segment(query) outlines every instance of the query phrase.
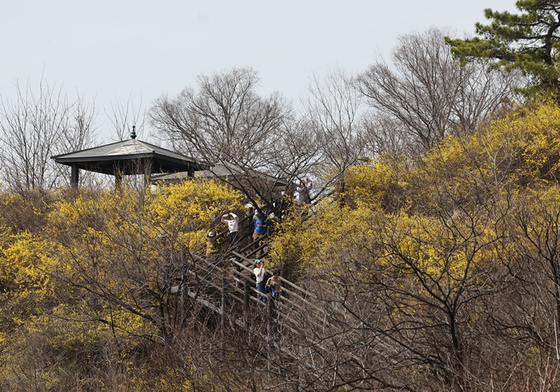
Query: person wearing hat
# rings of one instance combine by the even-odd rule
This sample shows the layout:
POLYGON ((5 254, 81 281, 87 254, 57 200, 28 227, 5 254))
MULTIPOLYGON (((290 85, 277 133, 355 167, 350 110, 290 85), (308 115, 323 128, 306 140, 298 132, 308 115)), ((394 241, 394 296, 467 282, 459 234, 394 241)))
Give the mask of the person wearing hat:
POLYGON ((209 261, 218 251, 216 245, 216 233, 212 231, 210 232, 209 232, 207 236, 206 249, 206 257, 209 261))
POLYGON ((258 292, 257 297, 260 301, 266 302, 265 287, 265 277, 264 260, 256 259, 254 261, 254 274, 256 278, 256 288, 258 292))

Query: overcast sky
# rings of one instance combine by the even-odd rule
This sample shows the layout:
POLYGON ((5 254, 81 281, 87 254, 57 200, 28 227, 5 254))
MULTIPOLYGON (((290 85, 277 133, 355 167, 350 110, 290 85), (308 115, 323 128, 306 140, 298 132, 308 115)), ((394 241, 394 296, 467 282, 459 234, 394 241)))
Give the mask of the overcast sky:
POLYGON ((98 122, 103 129, 111 126, 103 120, 104 110, 111 111, 111 104, 132 100, 137 107, 149 108, 155 99, 162 95, 174 96, 187 86, 195 87, 199 75, 227 71, 235 67, 253 67, 261 78, 259 93, 266 95, 277 90, 296 105, 306 94, 310 78, 314 76, 321 78, 336 70, 342 70, 349 74, 362 72, 375 61, 383 58, 388 59, 399 35, 423 31, 431 27, 451 28, 460 36, 473 35, 475 21, 484 22, 483 9, 515 11, 514 0, 295 0, 271 1, 263 0, 134 0, 0 0, 2 7, 0 14, 1 59, 0 66, 0 95, 3 101, 14 100, 16 86, 36 88, 41 79, 73 96, 77 91, 87 101, 94 101, 100 114, 98 122))

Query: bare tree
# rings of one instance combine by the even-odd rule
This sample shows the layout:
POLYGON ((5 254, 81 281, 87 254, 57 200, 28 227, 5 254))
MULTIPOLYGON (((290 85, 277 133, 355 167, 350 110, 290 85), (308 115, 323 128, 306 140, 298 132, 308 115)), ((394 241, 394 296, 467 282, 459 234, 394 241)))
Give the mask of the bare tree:
POLYGON ((152 123, 161 136, 170 141, 176 149, 185 151, 209 162, 219 162, 224 161, 254 168, 265 166, 272 146, 279 138, 279 131, 284 117, 289 113, 280 95, 274 94, 268 98, 262 98, 256 94, 255 90, 258 84, 258 75, 251 69, 234 69, 228 73, 199 77, 199 91, 187 87, 174 99, 163 97, 157 100, 150 112, 152 123))
POLYGON ((495 323, 506 331, 515 331, 517 337, 522 336, 524 340, 529 341, 540 349, 553 355, 557 355, 559 347, 560 327, 560 253, 560 209, 557 204, 558 192, 555 188, 542 192, 517 195, 513 203, 516 207, 513 213, 508 216, 508 225, 511 235, 499 253, 501 258, 516 282, 517 291, 513 306, 515 310, 494 318, 495 323))
POLYGON ((299 164, 286 164, 286 157, 296 155, 287 148, 288 142, 299 136, 299 130, 291 129, 292 119, 291 108, 277 92, 266 98, 259 96, 256 92, 259 80, 256 72, 249 68, 236 68, 229 72, 207 76, 200 76, 198 80, 198 90, 187 88, 174 99, 163 97, 157 100, 149 113, 153 125, 161 138, 171 143, 172 147, 176 150, 207 162, 211 168, 220 165, 223 173, 214 172, 235 187, 239 189, 252 201, 261 200, 272 210, 278 195, 275 191, 278 179, 293 176, 293 171, 299 169, 299 164))
POLYGON ((286 192, 289 195, 293 195, 298 179, 307 174, 319 172, 323 162, 322 156, 323 148, 323 143, 320 135, 315 130, 308 119, 304 116, 298 120, 288 123, 285 127, 282 133, 280 142, 274 145, 275 150, 273 164, 278 172, 282 173, 288 185, 286 192))
POLYGON ((384 113, 376 113, 371 110, 367 112, 363 120, 363 130, 361 143, 364 149, 364 156, 372 158, 380 154, 387 153, 395 156, 402 155, 408 155, 411 147, 408 142, 408 138, 406 132, 402 129, 398 120, 384 113))
POLYGON ((118 101, 111 103, 112 115, 107 114, 111 119, 117 140, 121 141, 130 137, 133 130, 138 134, 142 132, 144 123, 143 118, 141 118, 141 112, 142 100, 137 106, 131 96, 129 98, 125 104, 118 101))
POLYGON ((393 64, 389 65, 382 61, 377 62, 359 77, 359 89, 368 98, 368 102, 375 110, 396 120, 396 131, 408 135, 409 143, 419 143, 424 148, 429 148, 437 141, 450 134, 474 129, 490 115, 510 106, 515 97, 514 87, 519 81, 519 75, 514 73, 507 74, 498 70, 488 71, 484 64, 474 62, 463 65, 452 57, 449 46, 445 42, 445 33, 437 29, 430 29, 423 33, 402 36, 393 52, 393 64))
POLYGON ((3 100, 1 104, 0 123, 0 140, 3 159, 3 169, 2 176, 6 186, 14 191, 21 192, 32 189, 47 189, 58 185, 62 174, 51 160, 51 156, 58 154, 83 148, 91 144, 94 138, 94 128, 93 124, 95 116, 94 106, 86 104, 80 97, 70 102, 60 89, 51 88, 46 82, 41 81, 38 92, 34 93, 28 85, 24 92, 18 85, 16 100, 10 101, 3 100))
POLYGON ((341 72, 336 72, 321 80, 314 78, 310 88, 311 97, 307 102, 307 117, 308 125, 313 131, 320 147, 320 154, 316 157, 323 165, 323 171, 327 167, 335 169, 332 176, 325 179, 325 187, 336 184, 340 192, 344 192, 345 174, 348 167, 356 163, 362 156, 364 146, 360 118, 361 95, 354 87, 354 80, 341 72))

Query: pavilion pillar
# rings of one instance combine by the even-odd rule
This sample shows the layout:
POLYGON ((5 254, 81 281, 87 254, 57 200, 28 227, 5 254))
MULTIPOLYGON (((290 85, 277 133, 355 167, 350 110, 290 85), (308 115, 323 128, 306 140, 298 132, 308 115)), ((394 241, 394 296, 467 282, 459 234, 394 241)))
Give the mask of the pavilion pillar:
POLYGON ((150 186, 151 181, 151 177, 153 168, 153 164, 152 159, 146 159, 144 166, 143 164, 144 172, 144 187, 146 188, 150 186))
POLYGON ((119 191, 122 189, 122 185, 123 175, 122 171, 118 170, 116 170, 114 176, 115 174, 115 189, 119 191))
POLYGON ((78 187, 79 179, 79 169, 78 165, 74 164, 72 165, 71 166, 71 174, 70 183, 73 188, 77 188, 78 187))

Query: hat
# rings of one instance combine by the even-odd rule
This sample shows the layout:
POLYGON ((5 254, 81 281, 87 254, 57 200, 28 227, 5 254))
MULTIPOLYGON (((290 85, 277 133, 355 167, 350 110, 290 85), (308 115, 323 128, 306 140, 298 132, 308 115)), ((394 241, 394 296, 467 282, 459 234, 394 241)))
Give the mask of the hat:
POLYGON ((208 233, 208 237, 215 237, 216 236, 215 232, 212 231, 208 233))
POLYGON ((255 259, 254 261, 254 265, 255 264, 261 263, 261 260, 259 259, 255 259))

